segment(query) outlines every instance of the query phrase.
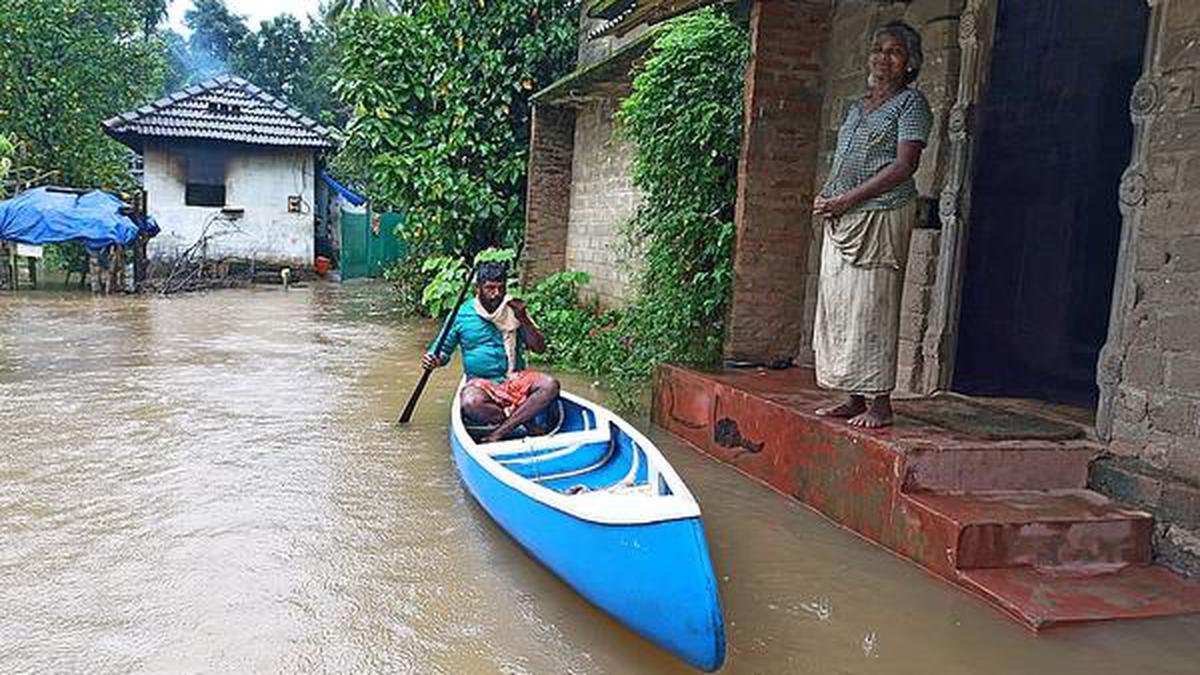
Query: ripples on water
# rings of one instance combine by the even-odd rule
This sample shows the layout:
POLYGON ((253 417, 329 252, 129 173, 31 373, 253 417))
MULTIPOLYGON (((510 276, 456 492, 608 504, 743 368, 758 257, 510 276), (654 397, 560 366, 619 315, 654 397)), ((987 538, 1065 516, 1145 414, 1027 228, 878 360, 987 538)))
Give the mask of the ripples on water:
MULTIPOLYGON (((380 286, 232 291, 172 298, 105 298, 39 292, 0 298, 0 672, 684 673, 689 669, 620 628, 562 586, 501 533, 458 485, 446 441, 445 414, 455 377, 446 371, 433 378, 412 424, 399 429, 393 422, 418 374, 416 361, 434 326, 399 321, 380 286)), ((727 615, 731 673, 912 673, 1113 672, 1151 662, 1166 672, 1193 673, 1200 622, 1190 619, 1090 628, 1037 637, 761 487, 651 431, 701 500, 727 615)), ((569 388, 596 397, 582 380, 566 377, 569 388)))

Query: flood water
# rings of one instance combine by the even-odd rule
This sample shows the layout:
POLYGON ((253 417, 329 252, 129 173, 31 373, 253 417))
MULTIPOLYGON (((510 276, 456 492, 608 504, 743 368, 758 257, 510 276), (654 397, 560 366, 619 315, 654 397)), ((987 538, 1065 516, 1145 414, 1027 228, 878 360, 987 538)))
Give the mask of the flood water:
MULTIPOLYGON (((458 483, 446 438, 447 407, 456 378, 452 368, 435 374, 410 426, 393 424, 419 373, 417 360, 435 327, 397 319, 383 286, 219 291, 182 297, 95 297, 45 292, 0 295, 0 672, 427 673, 682 673, 693 672, 592 608, 537 564, 495 526, 458 483)), ((1065 628, 1034 635, 968 596, 683 445, 642 421, 701 502, 729 630, 726 673, 1101 674, 1200 673, 1200 619, 1194 617, 1065 628)), ((604 397, 581 378, 564 375, 567 388, 590 397, 604 397)))

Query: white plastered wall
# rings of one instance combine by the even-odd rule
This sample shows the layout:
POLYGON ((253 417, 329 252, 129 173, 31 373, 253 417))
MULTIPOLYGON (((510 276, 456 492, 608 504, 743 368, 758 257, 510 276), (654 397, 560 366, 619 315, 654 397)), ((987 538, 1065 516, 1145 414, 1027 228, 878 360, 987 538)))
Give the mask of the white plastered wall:
POLYGON ((229 224, 218 216, 222 208, 189 206, 184 203, 187 171, 187 145, 149 144, 144 149, 145 180, 150 214, 157 220, 162 232, 148 243, 150 256, 174 257, 199 241, 208 224, 207 254, 210 258, 233 257, 299 265, 311 265, 314 257, 314 153, 311 149, 275 148, 229 145, 225 159, 226 208, 244 210, 241 218, 229 224), (301 213, 288 213, 288 195, 300 195, 301 213))

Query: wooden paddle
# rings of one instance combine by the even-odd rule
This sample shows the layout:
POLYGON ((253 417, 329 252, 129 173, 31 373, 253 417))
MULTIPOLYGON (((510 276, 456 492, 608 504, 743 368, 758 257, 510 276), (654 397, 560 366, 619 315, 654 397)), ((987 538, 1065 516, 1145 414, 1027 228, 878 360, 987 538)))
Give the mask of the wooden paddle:
MULTIPOLYGON (((442 328, 432 353, 440 356, 441 352, 450 329, 456 318, 457 313, 467 294, 475 274, 475 268, 468 269, 466 281, 450 314, 442 328)), ((424 370, 398 421, 399 424, 405 424, 410 421, 417 402, 433 370, 432 368, 424 370)))

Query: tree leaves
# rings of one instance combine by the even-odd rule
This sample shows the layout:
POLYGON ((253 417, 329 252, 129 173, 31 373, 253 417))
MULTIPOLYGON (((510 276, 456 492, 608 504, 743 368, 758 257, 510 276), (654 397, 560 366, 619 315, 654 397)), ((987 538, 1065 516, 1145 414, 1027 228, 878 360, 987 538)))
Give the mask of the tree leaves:
POLYGON ((128 180, 127 167, 128 150, 102 134, 100 122, 118 113, 135 108, 153 97, 163 76, 162 42, 143 35, 144 17, 140 7, 126 0, 90 0, 84 3, 61 0, 6 0, 0 15, 0 133, 8 133, 22 143, 28 164, 61 171, 61 182, 83 186, 117 186, 128 180))
POLYGON ((741 142, 743 77, 748 53, 748 33, 723 11, 708 9, 674 19, 653 46, 652 51, 636 75, 630 96, 622 102, 618 115, 621 133, 634 144, 633 179, 645 198, 624 236, 642 254, 637 297, 621 322, 633 339, 630 361, 646 377, 658 362, 710 363, 719 358, 730 291, 734 237, 733 210, 736 197, 737 160, 741 142))
POLYGON ((489 246, 513 247, 522 240, 530 98, 537 82, 549 82, 571 69, 575 53, 576 8, 559 0, 511 0, 489 3, 457 0, 395 1, 396 17, 373 12, 352 12, 337 22, 342 44, 339 79, 333 91, 354 113, 347 126, 347 139, 334 164, 340 173, 355 178, 377 203, 406 210, 407 217, 401 233, 413 248, 453 255, 470 255, 489 246))

